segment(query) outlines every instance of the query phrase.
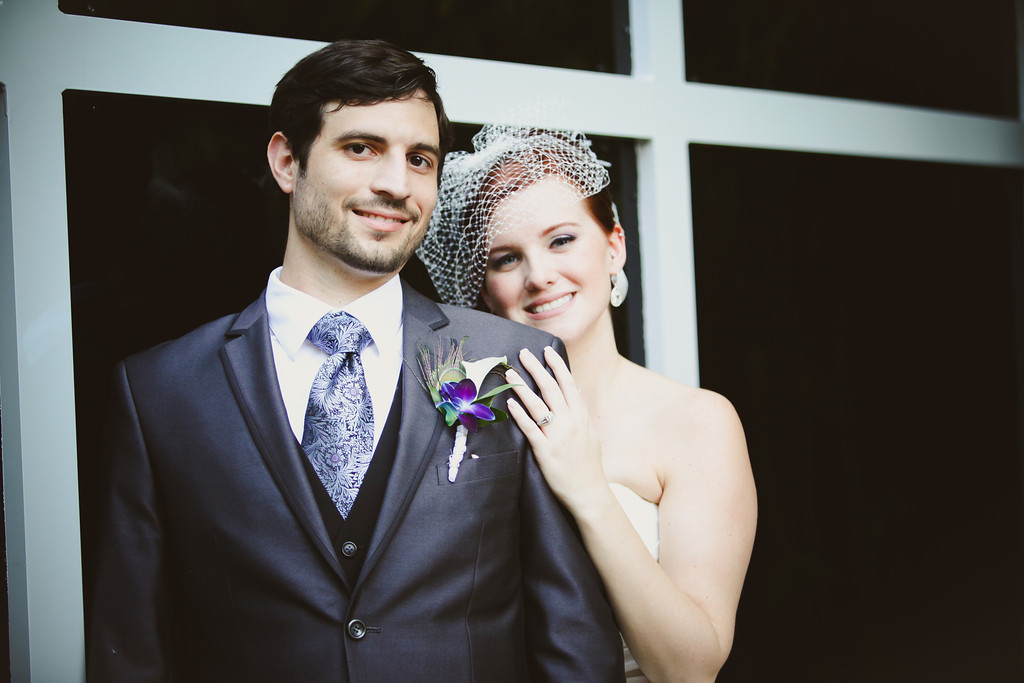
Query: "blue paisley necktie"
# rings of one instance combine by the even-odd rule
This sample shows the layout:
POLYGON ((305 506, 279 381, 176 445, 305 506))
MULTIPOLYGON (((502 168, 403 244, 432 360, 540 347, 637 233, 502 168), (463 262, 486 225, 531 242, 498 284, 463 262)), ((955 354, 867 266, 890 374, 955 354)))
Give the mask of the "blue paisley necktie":
POLYGON ((359 352, 373 341, 369 333, 359 320, 347 313, 340 311, 324 315, 309 332, 307 339, 330 356, 319 370, 313 382, 306 411, 302 445, 318 476, 343 517, 347 519, 373 454, 373 411, 359 352))

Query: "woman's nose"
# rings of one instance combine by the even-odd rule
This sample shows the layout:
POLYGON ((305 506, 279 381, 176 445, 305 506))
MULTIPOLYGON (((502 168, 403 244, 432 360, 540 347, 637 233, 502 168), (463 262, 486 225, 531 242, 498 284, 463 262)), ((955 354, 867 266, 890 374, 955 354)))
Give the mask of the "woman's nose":
POLYGON ((542 290, 554 283, 557 277, 557 272, 550 260, 542 257, 538 258, 529 259, 525 284, 528 290, 542 290))

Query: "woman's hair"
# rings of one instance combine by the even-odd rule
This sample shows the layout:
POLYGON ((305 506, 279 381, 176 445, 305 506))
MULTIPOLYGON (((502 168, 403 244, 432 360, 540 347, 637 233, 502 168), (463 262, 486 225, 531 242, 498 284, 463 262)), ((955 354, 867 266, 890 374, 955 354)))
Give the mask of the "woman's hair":
POLYGON ((614 207, 608 187, 609 177, 606 163, 597 158, 588 139, 581 133, 502 125, 487 125, 473 139, 474 152, 453 152, 448 155, 429 229, 417 253, 427 269, 439 294, 447 303, 469 307, 477 306, 486 271, 487 257, 495 236, 513 231, 522 225, 523 216, 502 212, 500 220, 495 217, 496 209, 504 200, 546 178, 557 177, 565 181, 575 200, 584 200, 588 211, 609 235, 617 222, 614 207))

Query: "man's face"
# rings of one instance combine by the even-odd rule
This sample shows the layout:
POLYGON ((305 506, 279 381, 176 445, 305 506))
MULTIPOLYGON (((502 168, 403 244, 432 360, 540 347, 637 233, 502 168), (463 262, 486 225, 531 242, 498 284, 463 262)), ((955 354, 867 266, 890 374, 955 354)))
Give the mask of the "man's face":
POLYGON ((437 168, 439 161, 439 131, 434 107, 428 100, 415 96, 410 98, 358 106, 345 106, 325 114, 320 134, 311 147, 307 161, 296 177, 292 198, 293 227, 320 255, 335 259, 344 266, 364 274, 382 275, 398 272, 423 239, 437 195, 437 168))

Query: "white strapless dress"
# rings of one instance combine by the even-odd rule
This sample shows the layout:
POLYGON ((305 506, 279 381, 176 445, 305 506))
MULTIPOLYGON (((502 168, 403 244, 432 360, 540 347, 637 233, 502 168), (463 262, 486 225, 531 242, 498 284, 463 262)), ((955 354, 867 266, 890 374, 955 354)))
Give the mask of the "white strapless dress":
MULTIPOLYGON (((657 560, 659 556, 658 513, 658 505, 643 498, 628 487, 615 483, 611 483, 610 487, 628 518, 651 554, 657 560)), ((642 683, 648 680, 640 670, 628 648, 623 642, 626 678, 629 683, 642 683)))

